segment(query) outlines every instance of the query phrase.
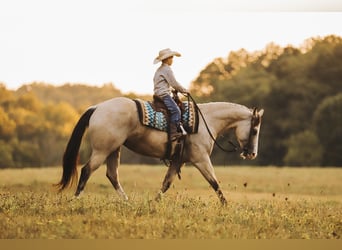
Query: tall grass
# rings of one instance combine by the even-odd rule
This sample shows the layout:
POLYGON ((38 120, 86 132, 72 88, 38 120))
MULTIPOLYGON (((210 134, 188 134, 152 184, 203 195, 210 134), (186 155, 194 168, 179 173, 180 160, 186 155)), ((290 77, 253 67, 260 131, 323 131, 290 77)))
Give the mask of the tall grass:
POLYGON ((73 190, 57 195, 51 184, 58 182, 62 170, 58 168, 9 170, 0 170, 0 238, 6 239, 35 238, 60 239, 71 238, 94 239, 208 239, 287 239, 339 239, 342 234, 342 170, 331 168, 326 169, 310 168, 261 168, 243 167, 215 168, 225 195, 229 202, 225 208, 221 206, 214 192, 196 169, 187 167, 182 170, 182 180, 176 180, 160 203, 154 200, 166 171, 166 167, 132 166, 121 166, 120 171, 121 183, 130 198, 128 202, 121 201, 105 176, 105 168, 103 167, 91 177, 81 198, 73 199, 73 190))

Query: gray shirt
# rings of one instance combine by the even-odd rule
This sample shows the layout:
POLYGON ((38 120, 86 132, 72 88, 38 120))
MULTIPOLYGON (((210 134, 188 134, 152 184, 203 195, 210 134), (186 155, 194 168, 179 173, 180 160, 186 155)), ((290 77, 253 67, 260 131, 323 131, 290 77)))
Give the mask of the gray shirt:
POLYGON ((178 83, 175 78, 172 70, 170 66, 166 64, 162 63, 162 64, 157 70, 155 74, 153 79, 154 83, 154 94, 158 96, 163 97, 171 94, 171 87, 180 92, 187 92, 187 90, 178 83))

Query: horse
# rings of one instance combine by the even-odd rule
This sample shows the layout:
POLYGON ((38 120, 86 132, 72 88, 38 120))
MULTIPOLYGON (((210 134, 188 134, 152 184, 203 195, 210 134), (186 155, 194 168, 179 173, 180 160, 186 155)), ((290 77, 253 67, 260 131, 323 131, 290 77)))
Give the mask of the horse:
MULTIPOLYGON (((129 200, 119 181, 120 150, 123 145, 135 152, 149 157, 162 158, 165 154, 165 146, 169 137, 166 132, 156 130, 142 125, 139 119, 137 107, 133 99, 122 97, 116 97, 90 107, 83 113, 74 128, 64 153, 63 160, 63 172, 60 182, 56 184, 60 192, 71 185, 78 179, 77 164, 79 150, 83 135, 88 127, 88 134, 92 151, 88 162, 83 166, 75 194, 77 198, 84 189, 91 174, 105 162, 107 166, 106 175, 110 182, 121 198, 129 200)), ((215 138, 222 133, 231 129, 235 129, 236 138, 242 151, 240 156, 251 160, 257 158, 259 134, 262 116, 265 110, 250 109, 243 105, 226 102, 211 102, 196 105, 203 115, 199 119, 198 132, 194 134, 187 134, 180 166, 189 163, 196 167, 214 190, 223 205, 228 203, 219 186, 210 158, 215 142, 215 138)), ((157 193, 157 201, 169 188, 177 173, 177 168, 171 164, 168 168, 160 189, 157 193)), ((173 144, 172 151, 175 148, 173 144)))

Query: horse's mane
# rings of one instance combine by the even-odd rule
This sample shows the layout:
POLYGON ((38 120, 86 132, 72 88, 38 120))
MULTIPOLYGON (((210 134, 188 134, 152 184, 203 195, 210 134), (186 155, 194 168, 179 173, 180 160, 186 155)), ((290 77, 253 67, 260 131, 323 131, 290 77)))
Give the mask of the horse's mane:
POLYGON ((223 107, 224 105, 224 107, 228 106, 235 107, 241 109, 245 109, 245 110, 250 112, 251 110, 251 109, 243 105, 237 103, 227 102, 211 102, 207 103, 202 103, 199 105, 213 105, 217 106, 218 105, 223 107))
POLYGON ((228 104, 234 106, 238 107, 242 109, 246 109, 249 110, 251 109, 243 105, 236 103, 227 102, 228 104))

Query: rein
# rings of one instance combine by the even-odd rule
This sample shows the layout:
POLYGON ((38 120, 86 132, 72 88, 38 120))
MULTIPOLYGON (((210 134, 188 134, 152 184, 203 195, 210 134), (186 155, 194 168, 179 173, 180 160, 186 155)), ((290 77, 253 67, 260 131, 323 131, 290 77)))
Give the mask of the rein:
POLYGON ((230 145, 231 145, 235 148, 231 149, 226 149, 221 146, 217 141, 211 132, 207 123, 202 112, 201 111, 193 97, 189 94, 191 93, 188 93, 184 96, 187 96, 188 100, 188 102, 192 101, 199 112, 203 120, 207 130, 210 136, 214 142, 216 146, 220 149, 225 152, 232 153, 230 152, 235 152, 237 151, 239 147, 237 146, 231 141, 230 140, 228 141, 230 145))

